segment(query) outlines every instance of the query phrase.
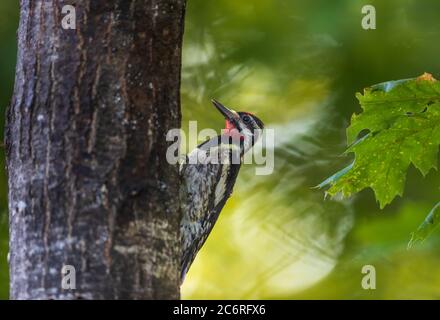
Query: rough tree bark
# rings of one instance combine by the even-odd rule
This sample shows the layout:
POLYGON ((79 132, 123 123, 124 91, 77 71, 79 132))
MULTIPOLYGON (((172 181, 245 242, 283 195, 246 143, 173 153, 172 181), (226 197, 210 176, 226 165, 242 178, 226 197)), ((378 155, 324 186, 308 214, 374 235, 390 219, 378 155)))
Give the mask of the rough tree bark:
POLYGON ((14 299, 124 299, 179 298, 180 243, 179 239, 178 168, 167 163, 165 157, 167 145, 165 135, 168 129, 180 127, 180 100, 179 96, 181 53, 185 0, 87 0, 75 1, 21 0, 21 13, 18 34, 18 56, 14 94, 7 116, 6 144, 9 179, 10 252, 10 296, 14 299), (68 4, 76 6, 77 30, 63 30, 62 25, 62 7, 68 4), (62 267, 72 265, 76 271, 76 290, 62 289, 62 267))

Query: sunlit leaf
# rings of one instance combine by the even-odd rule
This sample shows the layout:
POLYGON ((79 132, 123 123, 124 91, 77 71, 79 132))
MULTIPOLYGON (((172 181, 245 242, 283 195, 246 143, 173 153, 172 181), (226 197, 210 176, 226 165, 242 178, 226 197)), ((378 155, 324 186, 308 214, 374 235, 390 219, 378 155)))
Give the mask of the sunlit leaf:
POLYGON ((401 117, 413 114, 421 113, 430 105, 440 101, 440 83, 429 74, 425 74, 417 78, 393 81, 378 84, 365 89, 363 96, 360 92, 356 95, 364 112, 352 115, 351 124, 347 130, 348 145, 355 141, 357 136, 361 131, 366 129, 373 133, 388 129, 392 129, 394 123, 401 117))
POLYGON ((373 189, 381 208, 388 204, 398 195, 402 196, 408 167, 411 163, 425 175, 433 168, 437 168, 437 155, 440 142, 440 83, 429 74, 425 74, 417 78, 384 83, 365 89, 364 94, 358 94, 357 97, 361 104, 363 112, 352 117, 351 124, 347 131, 348 144, 352 144, 345 153, 355 153, 355 161, 351 169, 340 172, 332 179, 324 181, 321 185, 330 184, 330 189, 326 192, 332 196, 340 193, 344 196, 349 196, 369 187, 373 189), (354 143, 358 135, 366 129, 371 133, 354 143))

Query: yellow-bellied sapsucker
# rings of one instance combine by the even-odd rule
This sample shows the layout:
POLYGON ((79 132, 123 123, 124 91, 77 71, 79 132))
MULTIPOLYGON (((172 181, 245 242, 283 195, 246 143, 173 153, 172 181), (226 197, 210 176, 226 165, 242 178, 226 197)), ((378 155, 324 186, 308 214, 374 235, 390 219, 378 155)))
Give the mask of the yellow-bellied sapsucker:
POLYGON ((180 226, 182 247, 181 272, 181 278, 182 282, 198 252, 205 242, 227 200, 231 194, 239 171, 244 153, 251 149, 260 136, 264 126, 261 120, 251 113, 243 112, 237 112, 226 107, 217 101, 212 99, 213 104, 225 118, 226 126, 221 135, 204 142, 186 156, 186 162, 180 166, 180 173, 182 180, 181 194, 182 212, 182 218, 180 226))

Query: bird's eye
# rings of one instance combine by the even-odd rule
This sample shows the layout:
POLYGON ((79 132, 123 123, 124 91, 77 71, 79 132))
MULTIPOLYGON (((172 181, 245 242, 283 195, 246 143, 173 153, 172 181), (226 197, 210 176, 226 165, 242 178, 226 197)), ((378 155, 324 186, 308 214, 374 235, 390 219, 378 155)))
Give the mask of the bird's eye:
POLYGON ((242 118, 242 120, 246 123, 250 121, 251 120, 249 116, 248 115, 244 115, 242 118))

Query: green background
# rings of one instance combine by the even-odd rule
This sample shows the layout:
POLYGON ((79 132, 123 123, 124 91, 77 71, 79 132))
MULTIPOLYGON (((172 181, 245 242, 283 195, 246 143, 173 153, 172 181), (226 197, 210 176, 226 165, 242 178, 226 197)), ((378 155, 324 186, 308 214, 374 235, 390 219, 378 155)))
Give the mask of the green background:
MULTIPOLYGON (((298 0, 220 1, 188 0, 182 71, 182 93, 183 129, 190 120, 198 120, 199 129, 206 127, 220 129, 224 122, 209 104, 209 98, 216 98, 235 109, 256 113, 270 128, 276 129, 275 170, 271 176, 255 176, 255 166, 247 165, 242 169, 232 197, 225 208, 212 234, 193 265, 182 288, 183 298, 259 298, 404 299, 440 298, 440 232, 435 232, 423 245, 411 250, 406 249, 410 236, 438 200, 439 174, 433 170, 425 179, 413 168, 409 170, 404 196, 380 211, 371 190, 365 190, 355 197, 345 200, 324 200, 324 192, 311 188, 352 160, 341 155, 345 148, 345 131, 352 113, 361 111, 354 94, 367 86, 384 81, 418 76, 426 71, 440 78, 440 4, 437 0, 337 1, 320 0, 302 1, 298 0), (377 30, 361 29, 362 5, 373 4, 377 12, 377 30), (373 265, 376 269, 376 290, 364 290, 361 286, 363 265, 373 265)), ((15 35, 18 24, 18 5, 15 0, 2 0, 0 4, 0 122, 3 127, 5 110, 12 93, 16 53, 15 35)), ((1 150, 0 165, 0 298, 8 298, 7 255, 6 181, 3 150, 1 150)))

